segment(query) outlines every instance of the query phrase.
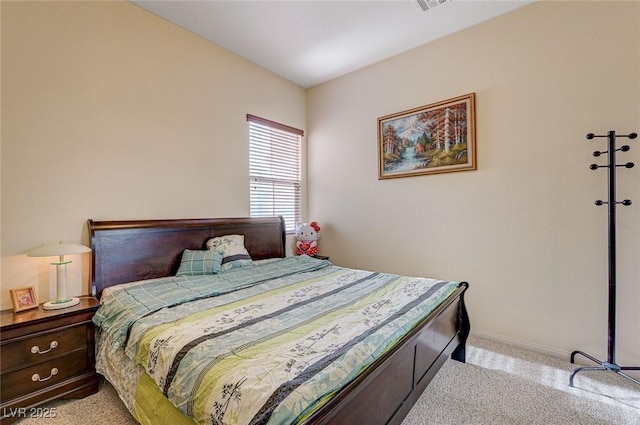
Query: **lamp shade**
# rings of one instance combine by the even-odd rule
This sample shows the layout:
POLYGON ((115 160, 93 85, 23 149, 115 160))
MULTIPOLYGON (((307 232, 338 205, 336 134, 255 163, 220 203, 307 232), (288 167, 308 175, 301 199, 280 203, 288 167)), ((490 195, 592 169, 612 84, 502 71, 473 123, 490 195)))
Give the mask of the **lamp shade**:
POLYGON ((76 254, 86 253, 91 251, 92 249, 84 245, 78 244, 61 243, 55 244, 51 244, 40 247, 30 251, 27 255, 31 257, 39 257, 58 256, 76 254))

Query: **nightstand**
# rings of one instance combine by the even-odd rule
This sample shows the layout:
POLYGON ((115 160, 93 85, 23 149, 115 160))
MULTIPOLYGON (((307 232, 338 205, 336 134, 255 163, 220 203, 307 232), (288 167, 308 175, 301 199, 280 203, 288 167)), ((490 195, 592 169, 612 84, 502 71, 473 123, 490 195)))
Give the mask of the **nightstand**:
POLYGON ((83 297, 78 305, 60 310, 43 310, 41 305, 36 309, 15 313, 11 310, 0 311, 0 420, 4 425, 25 417, 55 416, 55 412, 48 412, 46 408, 37 408, 42 404, 61 398, 82 398, 98 391, 99 381, 95 369, 95 357, 94 326, 91 320, 99 305, 98 301, 91 297, 83 297))

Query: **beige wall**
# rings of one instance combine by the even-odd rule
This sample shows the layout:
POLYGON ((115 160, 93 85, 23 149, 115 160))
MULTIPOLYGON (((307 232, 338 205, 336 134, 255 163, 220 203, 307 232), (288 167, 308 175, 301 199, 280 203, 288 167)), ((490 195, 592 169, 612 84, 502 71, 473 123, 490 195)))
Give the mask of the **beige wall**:
MULTIPOLYGON (((244 216, 249 215, 247 112, 305 129, 305 90, 127 2, 2 2, 2 308, 11 308, 8 289, 35 284, 41 302, 53 296, 50 280, 55 274, 47 259, 25 257, 28 250, 61 240, 88 244, 86 219, 115 219, 244 216)), ((90 254, 74 256, 69 272, 69 294, 86 293, 90 254)))
MULTIPOLYGON (((606 359, 607 325, 607 208, 594 206, 595 199, 607 199, 606 170, 590 171, 589 164, 607 162, 592 156, 593 150, 606 150, 605 140, 586 141, 586 133, 640 132, 640 2, 538 2, 511 13, 311 89, 308 94, 309 216, 323 225, 321 252, 340 265, 471 282, 468 298, 473 330, 562 354, 580 348, 606 359), (478 170, 378 181, 376 118, 471 92, 477 93, 477 130, 478 170)), ((618 208, 618 362, 637 364, 640 358, 640 184, 640 142, 626 140, 632 151, 618 154, 618 161, 636 161, 635 169, 618 169, 618 199, 632 198, 634 206, 618 208)))

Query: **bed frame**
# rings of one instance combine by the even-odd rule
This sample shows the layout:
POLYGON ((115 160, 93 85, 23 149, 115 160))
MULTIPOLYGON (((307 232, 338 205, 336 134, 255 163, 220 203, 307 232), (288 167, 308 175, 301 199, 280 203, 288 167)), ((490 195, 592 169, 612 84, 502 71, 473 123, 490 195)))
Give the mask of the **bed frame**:
MULTIPOLYGON (((461 362, 465 362, 465 343, 471 327, 463 298, 468 285, 463 281, 453 295, 402 339, 389 351, 305 421, 305 425, 336 424, 400 424, 418 398, 445 361, 450 357, 461 362)), ((173 275, 177 271, 183 249, 205 249, 208 238, 229 234, 244 234, 247 249, 254 260, 285 256, 285 226, 282 217, 269 218, 230 218, 121 221, 101 221, 87 220, 93 252, 92 293, 99 298, 104 289, 112 285, 139 280, 173 275)))

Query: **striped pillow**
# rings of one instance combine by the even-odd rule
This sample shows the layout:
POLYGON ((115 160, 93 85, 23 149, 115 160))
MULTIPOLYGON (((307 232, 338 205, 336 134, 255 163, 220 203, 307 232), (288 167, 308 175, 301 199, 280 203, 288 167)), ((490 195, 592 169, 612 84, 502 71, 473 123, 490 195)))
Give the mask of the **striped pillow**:
POLYGON ((253 262, 249 254, 244 245, 244 235, 226 235, 224 236, 216 237, 208 240, 207 243, 208 250, 218 251, 222 251, 224 254, 221 265, 222 271, 253 265, 253 262))
POLYGON ((206 275, 219 273, 222 269, 222 261, 224 253, 222 251, 204 250, 193 250, 185 249, 183 252, 180 266, 175 276, 185 276, 206 275))

